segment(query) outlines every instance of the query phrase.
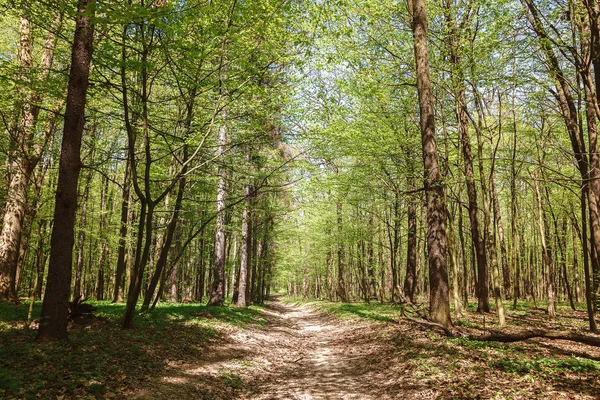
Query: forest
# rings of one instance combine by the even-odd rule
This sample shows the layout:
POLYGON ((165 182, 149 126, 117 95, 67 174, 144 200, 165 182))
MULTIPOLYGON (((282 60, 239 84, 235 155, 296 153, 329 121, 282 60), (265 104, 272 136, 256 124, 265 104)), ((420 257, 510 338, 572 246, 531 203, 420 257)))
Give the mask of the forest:
POLYGON ((600 143, 600 0, 55 0, 0 0, 0 243, 0 399, 140 398, 145 399, 600 399, 600 143))

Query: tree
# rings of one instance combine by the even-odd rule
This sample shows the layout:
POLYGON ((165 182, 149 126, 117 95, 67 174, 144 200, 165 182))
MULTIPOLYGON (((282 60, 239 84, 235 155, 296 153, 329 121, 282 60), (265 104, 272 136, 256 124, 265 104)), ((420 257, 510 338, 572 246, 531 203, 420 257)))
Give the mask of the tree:
POLYGON ((444 203, 444 188, 438 159, 435 129, 433 99, 429 70, 429 64, 427 44, 427 26, 425 0, 409 0, 409 12, 412 18, 412 27, 414 39, 414 49, 416 68, 417 87, 420 110, 420 123, 423 153, 423 162, 425 174, 424 188, 426 192, 427 210, 427 247, 429 266, 430 294, 430 318, 448 329, 452 326, 449 305, 448 277, 446 267, 446 207, 444 203))
POLYGON ((77 189, 80 170, 82 165, 80 159, 81 143, 85 120, 85 108, 91 59, 93 50, 92 46, 94 27, 93 19, 96 4, 94 0, 78 0, 76 26, 73 42, 65 114, 54 219, 61 222, 53 225, 48 273, 48 280, 42 306, 42 312, 37 340, 60 339, 67 339, 68 304, 72 269, 72 252, 74 241, 74 232, 75 214, 77 207, 77 189))

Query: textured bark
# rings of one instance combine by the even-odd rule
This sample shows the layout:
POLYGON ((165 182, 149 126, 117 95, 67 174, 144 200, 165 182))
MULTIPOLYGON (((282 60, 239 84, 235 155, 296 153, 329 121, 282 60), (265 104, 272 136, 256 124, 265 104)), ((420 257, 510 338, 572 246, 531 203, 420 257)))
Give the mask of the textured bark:
POLYGON ((501 214, 500 207, 495 181, 496 180, 492 179, 492 193, 494 216, 496 224, 496 228, 498 235, 498 239, 500 246, 503 283, 505 298, 510 300, 511 294, 511 286, 512 288, 511 280, 510 267, 508 261, 508 255, 504 232, 504 228, 501 214))
POLYGON ((337 221, 337 241, 338 239, 337 247, 338 271, 336 292, 338 297, 338 300, 342 302, 347 302, 348 300, 346 291, 345 274, 345 251, 343 239, 343 225, 342 204, 339 200, 336 205, 337 221))
POLYGON ((435 132, 433 98, 430 78, 426 32, 426 13, 424 0, 409 0, 409 9, 412 16, 412 25, 417 78, 417 86, 420 109, 420 126, 422 141, 425 178, 424 186, 427 199, 427 249, 429 265, 430 300, 430 318, 435 322, 447 328, 452 326, 449 305, 449 299, 448 278, 446 266, 446 209, 444 201, 444 189, 438 161, 437 146, 435 132))
POLYGON ((573 269, 575 273, 575 278, 574 282, 575 290, 575 302, 579 304, 581 297, 580 272, 578 257, 577 237, 576 230, 576 221, 571 221, 572 239, 573 251, 572 255, 573 265, 573 269))
POLYGON ((412 303, 416 303, 417 271, 417 220, 415 199, 410 197, 409 202, 407 216, 408 220, 407 243, 407 255, 406 274, 404 284, 404 293, 412 303))
POLYGON ((77 206, 77 193, 79 173, 81 168, 80 152, 84 123, 86 98, 92 53, 93 27, 91 20, 94 14, 95 0, 78 0, 78 13, 71 57, 71 66, 69 78, 59 170, 54 217, 55 222, 52 232, 48 279, 42 309, 37 340, 58 339, 67 339, 68 304, 72 269, 72 252, 74 241, 75 214, 77 206))
POLYGON ((499 342, 506 343, 511 343, 526 340, 533 338, 540 338, 572 341, 598 347, 600 346, 600 339, 593 336, 586 336, 579 333, 566 331, 555 331, 533 330, 521 333, 507 334, 498 332, 487 335, 479 336, 473 336, 469 337, 470 340, 499 342))
MULTIPOLYGON (((589 171, 588 155, 585 148, 585 141, 578 125, 578 115, 569 84, 566 79, 556 55, 551 45, 551 41, 544 27, 537 9, 532 0, 521 0, 526 12, 527 17, 539 40, 539 44, 548 62, 548 70, 555 83, 556 95, 562 116, 565 122, 581 178, 581 196, 582 207, 587 202, 590 222, 589 227, 591 239, 590 246, 592 265, 596 257, 594 248, 600 248, 600 219, 598 203, 598 198, 594 193, 592 175, 589 171)), ((584 81, 584 88, 586 92, 586 107, 592 106, 591 97, 593 90, 590 84, 590 71, 577 69, 584 81)), ((598 166, 597 132, 595 135, 593 127, 588 127, 588 134, 590 142, 590 156, 594 156, 598 166)), ((591 293, 586 293, 586 300, 588 304, 588 318, 591 332, 597 330, 594 318, 594 312, 591 293)), ((593 113, 586 112, 589 124, 591 115, 592 125, 596 124, 594 117, 597 107, 593 107, 593 113)), ((588 258, 587 247, 587 235, 584 233, 584 261, 588 258)), ((584 210, 582 210, 582 224, 587 224, 584 210)), ((599 181, 595 179, 595 185, 600 185, 599 181)), ((592 288, 586 285, 586 291, 592 288)), ((583 267, 587 274, 588 267, 583 267)), ((583 35, 584 40, 587 35, 583 35)))
POLYGON ((93 176, 90 170, 85 178, 84 189, 82 196, 81 207, 79 215, 79 229, 77 241, 77 252, 75 270, 75 279, 73 293, 73 298, 82 297, 82 291, 81 286, 83 277, 85 257, 86 232, 87 216, 87 212, 89 193, 92 176, 93 176))
POLYGON ((480 223, 478 219, 478 208, 477 193, 474 176, 472 147, 469 132, 469 119, 467 113, 467 102, 465 92, 465 79, 460 51, 460 34, 459 29, 456 25, 450 7, 445 7, 449 41, 448 45, 454 96, 456 100, 456 113, 458 124, 458 129, 464 163, 464 172, 467 190, 468 202, 468 213, 470 222, 472 242, 475 249, 478 277, 477 286, 478 312, 489 312, 486 252, 480 229, 480 223))
POLYGON ((375 266, 374 247, 373 243, 374 227, 374 223, 373 214, 371 211, 369 218, 369 235, 367 247, 367 267, 369 300, 377 300, 377 295, 375 273, 375 266))
MULTIPOLYGON (((142 312, 147 310, 154 295, 155 290, 160 278, 162 275, 168 260, 169 251, 173 242, 173 239, 176 232, 179 218, 181 213, 186 181, 184 176, 187 170, 184 168, 179 182, 174 209, 169 223, 167 227, 166 233, 164 240, 160 248, 160 253, 155 266, 154 273, 146 291, 143 303, 141 309, 142 312)), ((187 150, 184 150, 185 155, 182 159, 187 160, 187 150)))
POLYGON ((517 302, 521 294, 520 291, 520 283, 521 273, 519 263, 519 246, 521 245, 519 239, 519 233, 517 223, 517 193, 516 188, 517 174, 516 161, 517 139, 517 126, 515 106, 513 97, 512 113, 513 121, 512 153, 511 156, 510 179, 511 211, 510 215, 511 223, 511 234, 512 238, 511 245, 511 258, 513 277, 513 309, 517 310, 517 302))
POLYGON ((250 210, 249 209, 250 205, 249 201, 250 193, 250 186, 246 185, 244 189, 244 197, 245 195, 244 207, 242 215, 241 238, 240 261, 240 266, 238 278, 238 289, 237 306, 243 307, 247 306, 246 296, 247 278, 250 234, 249 229, 250 210))
MULTIPOLYGON (((40 110, 42 95, 31 88, 27 87, 20 92, 22 102, 20 106, 20 120, 11 134, 11 151, 7 164, 9 181, 3 218, 3 223, 0 232, 0 299, 6 299, 14 302, 18 302, 16 290, 18 265, 23 265, 19 260, 19 256, 23 257, 27 246, 30 231, 25 232, 25 241, 22 241, 23 226, 25 213, 32 214, 32 208, 27 208, 27 194, 31 175, 37 164, 47 143, 49 131, 45 128, 38 144, 34 143, 35 130, 40 110)), ((21 79, 27 84, 31 83, 31 72, 33 65, 33 37, 31 21, 25 17, 21 17, 20 24, 18 54, 18 59, 21 69, 21 79)), ((53 60, 56 38, 55 32, 59 30, 61 22, 62 14, 58 13, 49 32, 44 44, 39 67, 40 71, 37 79, 41 82, 47 79, 53 60)), ((28 222, 31 227, 31 217, 28 222)))
POLYGON ((108 255, 108 245, 106 242, 108 207, 107 208, 108 196, 108 177, 103 175, 102 180, 100 213, 99 230, 100 236, 99 240, 100 256, 98 260, 98 271, 95 289, 96 300, 104 300, 105 286, 105 266, 108 255))
POLYGON ((121 213, 119 235, 119 243, 116 268, 115 273, 115 279, 113 297, 113 302, 119 302, 123 300, 123 292, 124 284, 123 280, 126 267, 126 261, 127 239, 129 220, 129 206, 131 182, 131 170, 128 157, 126 161, 123 183, 122 188, 123 186, 121 205, 121 213))
POLYGON ((554 264, 552 256, 552 251, 547 242, 547 237, 549 232, 549 228, 544 208, 544 204, 539 183, 539 170, 538 170, 534 179, 534 183, 537 201, 538 215, 538 225, 542 249, 542 256, 545 268, 545 276, 548 301, 547 313, 550 318, 556 318, 556 310, 554 286, 554 264))
POLYGON ((227 147, 227 127, 223 121, 219 129, 219 133, 218 137, 219 147, 217 156, 221 163, 219 167, 218 174, 216 209, 217 214, 215 230, 213 277, 210 296, 207 306, 219 306, 223 305, 224 299, 225 271, 225 211, 227 194, 226 191, 226 172, 224 164, 224 158, 227 147))

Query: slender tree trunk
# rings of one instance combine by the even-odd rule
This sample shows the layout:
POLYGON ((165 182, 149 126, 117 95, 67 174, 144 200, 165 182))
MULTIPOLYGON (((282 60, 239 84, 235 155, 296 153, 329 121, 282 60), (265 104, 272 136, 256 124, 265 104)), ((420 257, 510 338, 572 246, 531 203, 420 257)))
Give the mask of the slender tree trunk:
POLYGON ((513 284, 513 309, 517 310, 517 301, 521 295, 520 290, 520 282, 521 278, 519 262, 519 248, 520 244, 519 237, 519 232, 517 224, 517 199, 516 182, 517 178, 516 163, 517 133, 516 113, 513 98, 513 130, 512 145, 510 185, 511 205, 510 204, 511 210, 510 216, 511 220, 511 234, 512 238, 511 245, 511 258, 513 275, 514 279, 513 284))
POLYGON ((508 261, 508 253, 504 233, 504 229, 501 214, 499 201, 496 186, 495 179, 491 179, 493 205, 494 209, 494 215, 497 229, 499 243, 500 245, 501 259, 503 282, 504 294, 506 299, 511 299, 511 278, 510 267, 508 261))
POLYGON ((338 300, 344 303, 348 301, 346 290, 345 276, 345 254, 343 232, 343 226, 342 205, 341 201, 336 202, 337 224, 337 238, 338 242, 337 244, 338 248, 337 252, 338 264, 338 275, 336 292, 338 297, 338 300))
MULTIPOLYGON (((184 166, 181 176, 178 178, 179 182, 174 209, 166 231, 164 242, 161 246, 158 258, 156 262, 154 273, 147 289, 141 309, 142 312, 147 310, 154 295, 159 280, 162 275, 168 260, 169 251, 173 242, 174 235, 176 234, 178 222, 181 212, 184 192, 186 183, 185 174, 187 170, 184 166)), ((184 152, 183 161, 187 160, 187 147, 184 145, 184 152)), ((174 265, 172 269, 176 269, 174 265)))
POLYGON ((579 303, 581 298, 581 294, 580 277, 578 255, 577 239, 576 226, 576 221, 573 220, 571 225, 572 234, 573 256, 572 261, 573 259, 573 268, 575 275, 574 286, 575 284, 575 302, 579 303))
POLYGON ((225 223, 226 189, 226 172, 224 164, 224 159, 227 146, 227 127, 223 121, 219 129, 219 144, 218 157, 221 163, 219 167, 218 176, 216 210, 218 214, 216 219, 213 276, 210 298, 207 305, 212 306, 219 306, 223 305, 224 299, 225 260, 225 223))
POLYGON ((413 304, 416 303, 417 271, 417 219, 415 199, 411 197, 407 200, 409 201, 407 216, 408 217, 407 246, 407 261, 406 274, 404 284, 404 290, 405 294, 413 304))
POLYGON ((437 147, 435 133, 433 98, 430 79, 426 31, 426 12, 424 0, 409 0, 409 10, 411 14, 417 77, 417 86, 420 108, 420 125, 423 149, 423 154, 425 177, 425 188, 427 200, 427 250, 429 262, 430 300, 430 315, 431 319, 447 328, 452 326, 449 305, 449 299, 448 278, 446 266, 446 228, 445 224, 446 212, 444 201, 444 188, 438 162, 437 147))
POLYGON ((487 279, 487 265, 485 245, 480 232, 480 224, 478 218, 478 210, 477 193, 474 176, 472 147, 469 132, 469 121, 466 109, 465 80, 461 58, 458 53, 460 37, 451 14, 451 8, 447 7, 447 20, 451 41, 449 46, 452 69, 452 78, 454 82, 454 95, 456 99, 456 110, 462 153, 464 161, 464 172, 467 189, 468 201, 468 213, 471 226, 471 235, 476 257, 478 276, 477 286, 478 312, 489 312, 488 288, 487 279))
POLYGON ((539 170, 537 170, 534 179, 535 193, 536 193, 538 212, 538 226, 540 234, 540 238, 542 247, 542 254, 545 270, 545 278, 548 301, 547 313, 550 318, 556 318, 556 313, 555 296, 553 278, 554 280, 553 271, 552 250, 548 247, 547 240, 547 235, 549 232, 549 228, 546 220, 539 180, 539 170))
POLYGON ((123 292, 124 284, 123 280, 126 267, 126 260, 127 240, 129 220, 129 204, 130 198, 131 176, 130 178, 131 171, 129 159, 128 157, 126 161, 122 188, 121 213, 119 235, 119 243, 115 276, 115 280, 113 298, 113 302, 121 302, 123 299, 123 292))
POLYGON ((93 28, 91 21, 94 14, 95 0, 79 0, 75 34, 72 49, 71 62, 60 160, 54 220, 60 222, 53 225, 47 286, 44 298, 37 340, 60 339, 67 339, 68 302, 70 289, 72 269, 72 250, 74 242, 74 228, 79 174, 81 166, 80 154, 82 137, 85 119, 85 107, 90 65, 92 54, 93 28))
POLYGON ((87 216, 87 212, 89 193, 91 183, 92 175, 90 170, 85 178, 83 193, 81 197, 81 205, 78 237, 77 242, 77 253, 75 271, 75 278, 73 294, 73 298, 81 297, 83 294, 81 286, 83 278, 85 257, 86 232, 87 216))
POLYGON ((250 186, 246 185, 244 188, 244 207, 242 216, 241 237, 240 262, 239 283, 237 302, 237 306, 243 307, 247 307, 246 295, 248 264, 249 259, 250 239, 251 238, 249 229, 250 211, 250 186))
POLYGON ((373 214, 371 211, 369 218, 369 235, 367 247, 367 263, 368 287, 369 285, 368 294, 369 300, 377 300, 377 293, 375 275, 375 262, 373 241, 374 229, 374 221, 373 214))
POLYGON ((106 242, 107 220, 107 216, 108 210, 107 206, 108 188, 108 178, 103 175, 102 180, 101 199, 99 231, 99 240, 100 256, 98 260, 98 271, 96 285, 96 300, 104 300, 105 286, 105 266, 108 255, 108 246, 106 242))

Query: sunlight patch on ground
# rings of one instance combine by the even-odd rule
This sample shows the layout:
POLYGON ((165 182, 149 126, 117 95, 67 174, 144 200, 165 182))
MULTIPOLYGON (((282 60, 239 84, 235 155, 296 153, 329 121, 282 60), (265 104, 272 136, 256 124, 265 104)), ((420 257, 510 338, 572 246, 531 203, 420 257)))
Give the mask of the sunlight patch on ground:
POLYGON ((322 326, 320 326, 314 325, 316 326, 312 326, 304 327, 303 329, 304 331, 313 332, 317 332, 322 330, 322 326))
POLYGON ((162 379, 163 382, 171 384, 176 384, 181 385, 188 384, 189 382, 188 378, 184 377, 174 376, 164 376, 162 379))

